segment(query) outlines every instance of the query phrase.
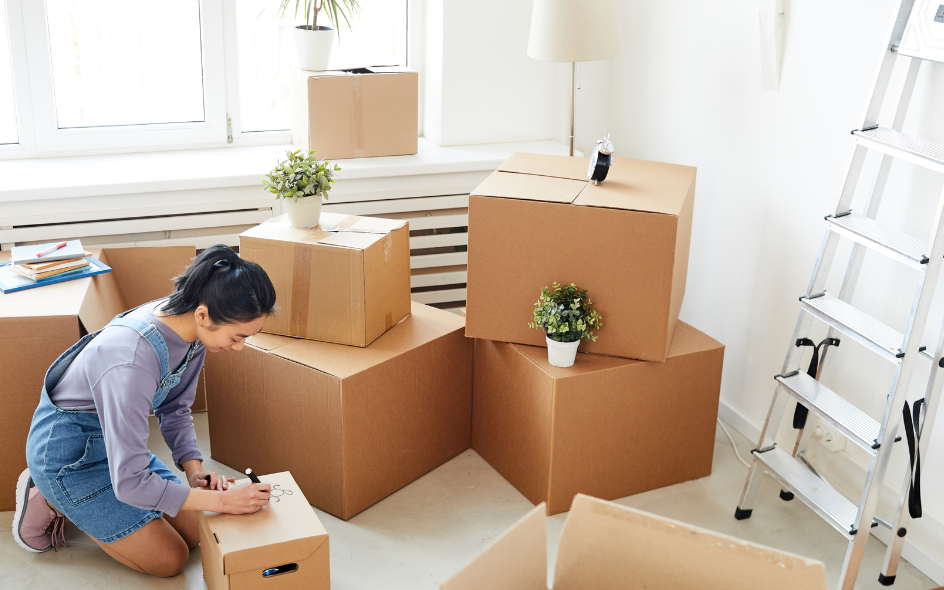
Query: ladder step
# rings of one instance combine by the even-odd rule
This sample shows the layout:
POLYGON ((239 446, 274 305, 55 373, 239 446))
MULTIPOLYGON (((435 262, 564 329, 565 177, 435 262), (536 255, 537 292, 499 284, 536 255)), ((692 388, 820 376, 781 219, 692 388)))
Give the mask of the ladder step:
POLYGON ((803 309, 828 324, 846 334, 875 352, 893 362, 899 363, 902 355, 901 348, 904 339, 902 334, 878 321, 834 296, 827 293, 819 296, 800 298, 803 309))
POLYGON ((879 224, 869 217, 859 214, 851 213, 843 216, 827 216, 826 221, 831 230, 919 270, 924 270, 929 259, 926 254, 929 250, 928 244, 917 239, 907 234, 879 224))
POLYGON ((859 144, 869 148, 878 150, 897 158, 903 159, 938 172, 944 173, 944 146, 921 138, 907 135, 889 128, 878 127, 866 130, 856 130, 852 132, 859 144))
POLYGON ((755 458, 771 476, 849 539, 853 539, 858 510, 857 506, 837 491, 827 482, 819 478, 803 465, 781 449, 775 447, 767 451, 754 453, 755 458))
POLYGON ((875 420, 819 382, 803 372, 790 376, 777 376, 776 380, 781 384, 787 392, 822 419, 837 428, 841 433, 866 450, 874 454, 873 446, 878 438, 880 424, 875 420))

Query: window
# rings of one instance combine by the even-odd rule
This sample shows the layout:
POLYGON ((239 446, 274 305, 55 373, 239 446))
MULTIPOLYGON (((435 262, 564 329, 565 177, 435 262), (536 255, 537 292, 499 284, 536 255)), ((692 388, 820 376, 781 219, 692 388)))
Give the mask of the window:
MULTIPOLYGON (((295 25, 304 22, 291 14, 281 15, 274 0, 236 0, 237 41, 239 69, 240 127, 243 132, 290 129, 289 109, 291 81, 291 67, 295 61, 293 31, 295 25)), ((342 25, 336 36, 331 59, 331 69, 376 65, 406 65, 407 0, 358 0, 361 7, 359 18, 351 22, 351 28, 342 25)), ((318 25, 332 26, 323 11, 319 16, 318 25)))
POLYGON ((198 0, 163 0, 157 3, 122 0, 46 0, 50 52, 58 128, 115 126, 205 121, 203 98, 200 27, 200 8, 198 0))
MULTIPOLYGON (((292 65, 295 61, 294 26, 303 20, 277 14, 277 0, 166 0, 154 4, 133 0, 0 0, 0 146, 0 157, 71 154, 81 152, 113 153, 149 149, 176 149, 289 142, 292 65)), ((360 0, 361 13, 350 29, 343 25, 332 52, 332 68, 406 63, 408 0, 360 0)), ((318 24, 329 24, 323 12, 318 24)))
POLYGON ((10 42, 6 18, 6 9, 4 0, 0 0, 0 144, 14 144, 18 143, 16 114, 10 46, 10 42))

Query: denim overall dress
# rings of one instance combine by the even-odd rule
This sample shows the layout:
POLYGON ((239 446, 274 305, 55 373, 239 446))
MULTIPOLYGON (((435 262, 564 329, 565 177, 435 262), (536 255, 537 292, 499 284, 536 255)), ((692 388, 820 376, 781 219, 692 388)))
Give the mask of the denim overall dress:
MULTIPOLYGON (((163 404, 170 390, 178 384, 190 361, 201 345, 199 340, 192 343, 182 364, 174 371, 170 371, 168 348, 157 327, 150 323, 126 316, 134 309, 118 315, 103 329, 85 336, 57 359, 46 373, 39 405, 34 414, 27 442, 27 462, 33 481, 45 499, 84 532, 104 543, 112 543, 129 535, 160 516, 163 512, 139 508, 119 501, 115 495, 109 472, 103 429, 96 413, 62 410, 51 402, 48 392, 53 390, 77 355, 104 329, 122 327, 133 329, 152 346, 158 358, 162 377, 152 401, 152 410, 163 404)), ((149 469, 164 479, 180 483, 179 479, 158 459, 151 453, 149 469)))

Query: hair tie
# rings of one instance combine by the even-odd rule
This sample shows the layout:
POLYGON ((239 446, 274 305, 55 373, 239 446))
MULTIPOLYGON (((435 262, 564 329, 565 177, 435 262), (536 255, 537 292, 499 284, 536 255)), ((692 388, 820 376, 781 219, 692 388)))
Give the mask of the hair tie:
POLYGON ((220 269, 224 268, 228 268, 231 266, 231 262, 229 260, 224 258, 217 261, 213 264, 214 267, 220 269))

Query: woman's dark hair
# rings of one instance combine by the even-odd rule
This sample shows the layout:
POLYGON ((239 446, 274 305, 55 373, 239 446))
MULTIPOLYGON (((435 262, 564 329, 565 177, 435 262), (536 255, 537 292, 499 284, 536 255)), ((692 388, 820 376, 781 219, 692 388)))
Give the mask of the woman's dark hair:
POLYGON ((205 250, 195 258, 193 263, 179 276, 174 278, 175 287, 163 309, 166 314, 175 315, 191 312, 202 304, 207 306, 210 318, 216 324, 227 324, 248 322, 275 311, 276 292, 265 270, 254 262, 242 260, 233 250, 223 244, 216 244, 205 250))

